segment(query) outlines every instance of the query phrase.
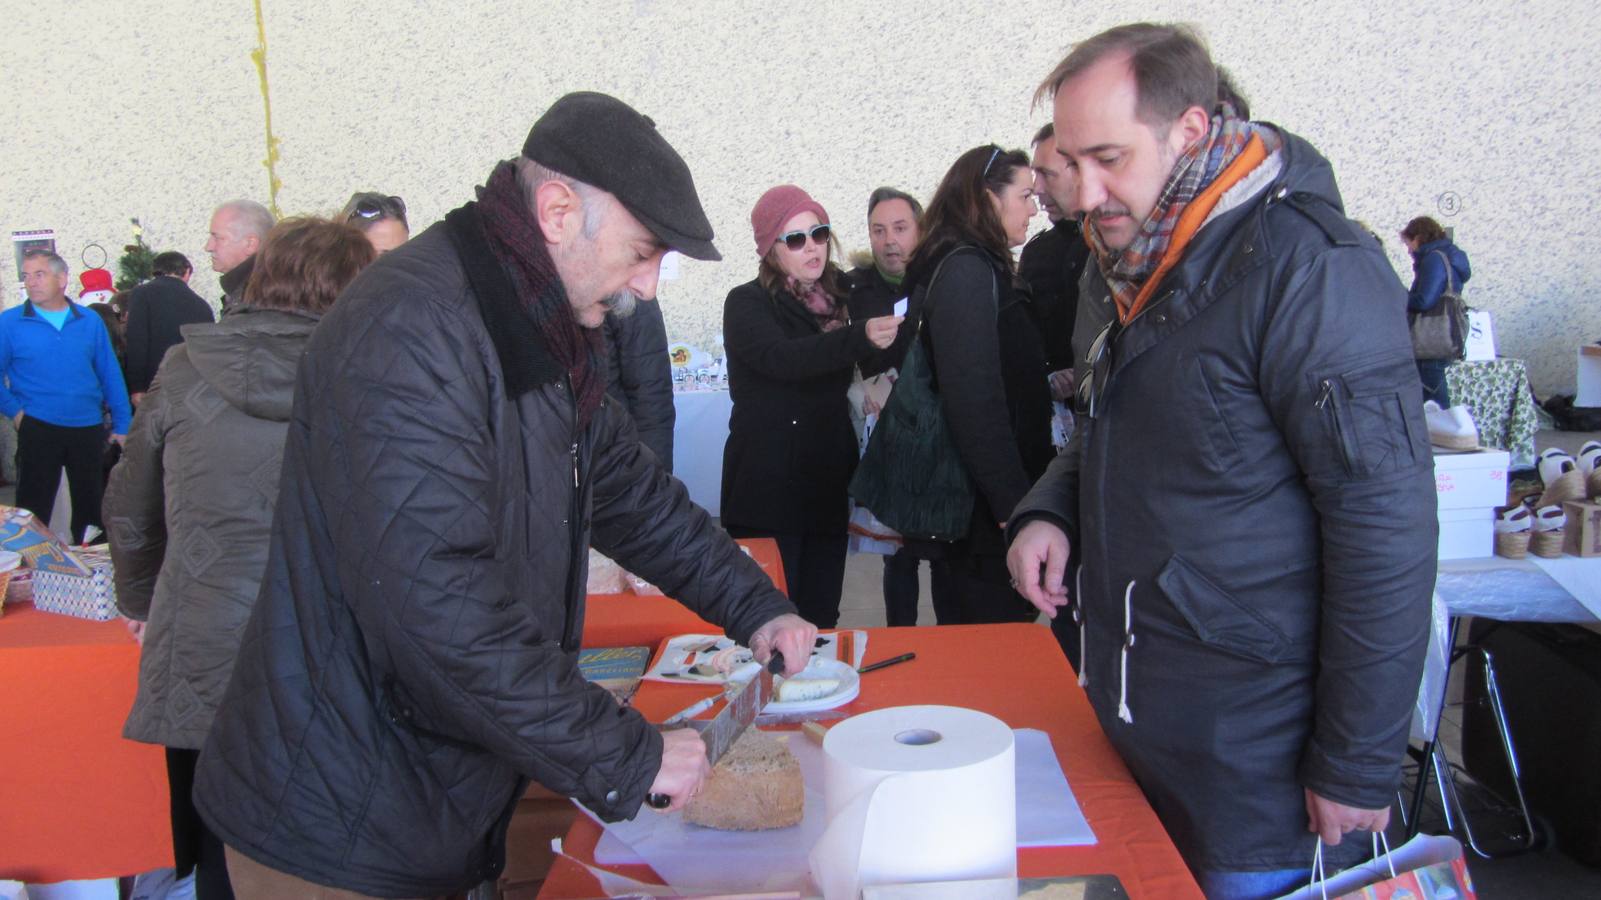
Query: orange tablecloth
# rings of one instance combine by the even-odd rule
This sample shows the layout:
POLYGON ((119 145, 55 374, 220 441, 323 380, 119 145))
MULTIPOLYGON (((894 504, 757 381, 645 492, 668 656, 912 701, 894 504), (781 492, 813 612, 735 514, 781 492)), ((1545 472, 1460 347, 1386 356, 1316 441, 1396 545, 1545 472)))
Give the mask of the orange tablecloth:
MULTIPOLYGON (((0 878, 42 882, 127 875, 173 865, 163 748, 122 739, 121 728, 134 699, 140 650, 120 622, 99 623, 36 611, 31 605, 8 606, 0 620, 0 777, 0 878)), ((590 595, 583 635, 584 646, 655 646, 671 634, 721 631, 669 598, 626 595, 590 595)), ((785 582, 776 544, 770 540, 749 540, 752 555, 783 591, 785 582)))
POLYGON ((40 612, 30 605, 8 606, 0 620, 0 810, 0 878, 40 882, 120 876, 173 864, 163 748, 121 739, 121 728, 133 701, 138 669, 138 647, 119 621, 100 623, 40 612))
MULTIPOLYGON (((590 595, 587 600, 582 642, 585 647, 647 646, 654 649, 663 639, 677 634, 696 633, 722 634, 722 629, 701 619, 684 606, 666 597, 625 594, 590 595)), ((749 548, 752 557, 773 580, 779 589, 787 593, 787 586, 776 542, 770 539, 741 539, 738 543, 749 548)))
MULTIPOLYGON (((1037 625, 1012 625, 871 629, 866 662, 916 650, 918 659, 863 676, 862 695, 845 708, 852 714, 889 706, 932 703, 968 707, 994 714, 1015 728, 1036 728, 1048 732, 1071 787, 1099 842, 1094 846, 1019 850, 1019 874, 1026 877, 1110 873, 1119 876, 1132 898, 1200 898, 1199 890, 1167 834, 1101 730, 1089 704, 1049 631, 1037 625)), ((708 691, 704 688, 645 682, 633 702, 649 718, 660 720, 708 691)), ((558 858, 538 897, 563 898, 594 896, 598 888, 592 876, 570 860, 558 858)), ((564 842, 565 851, 589 863, 602 830, 580 815, 564 842)), ((646 866, 615 867, 618 872, 646 881, 659 881, 646 866)))

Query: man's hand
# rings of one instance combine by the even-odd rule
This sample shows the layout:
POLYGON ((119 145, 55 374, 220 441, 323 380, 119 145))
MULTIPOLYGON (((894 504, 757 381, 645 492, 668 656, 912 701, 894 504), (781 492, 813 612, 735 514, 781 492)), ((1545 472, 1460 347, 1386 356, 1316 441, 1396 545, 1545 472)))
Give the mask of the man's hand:
POLYGON ((124 434, 112 434, 110 437, 110 441, 120 446, 125 445, 126 435, 124 434))
POLYGON ((687 727, 662 732, 663 748, 660 768, 649 790, 652 794, 663 794, 671 798, 671 805, 664 812, 681 809, 685 803, 701 790, 710 772, 705 745, 696 731, 687 727))
POLYGON ((1068 401, 1073 398, 1075 387, 1075 374, 1073 369, 1065 369, 1050 373, 1049 382, 1053 400, 1062 401, 1068 401))
POLYGON ((878 349, 888 348, 894 341, 904 317, 890 315, 867 319, 865 331, 870 342, 878 349))
POLYGON ((1373 810, 1356 808, 1327 799, 1305 788, 1305 799, 1309 820, 1308 831, 1319 834, 1326 845, 1333 846, 1340 844, 1344 834, 1357 830, 1380 832, 1387 828, 1390 816, 1389 807, 1373 810))
POLYGON ((799 673, 809 663, 817 634, 816 626, 793 614, 784 614, 769 621, 754 634, 751 641, 751 649, 757 661, 766 665, 775 650, 783 654, 785 665, 784 675, 791 676, 799 673))
POLYGON ((124 618, 124 623, 130 635, 135 639, 138 644, 142 645, 146 628, 146 623, 129 618, 124 618))
POLYGON ((140 404, 146 392, 134 392, 129 395, 132 405, 136 407, 140 404))
POLYGON ((1024 525, 1011 544, 1007 557, 1007 563, 1015 589, 1049 617, 1055 618, 1058 608, 1069 602, 1064 580, 1070 553, 1070 546, 1066 534, 1054 523, 1044 520, 1037 520, 1024 525), (1041 572, 1042 566, 1044 573, 1042 583, 1041 572))

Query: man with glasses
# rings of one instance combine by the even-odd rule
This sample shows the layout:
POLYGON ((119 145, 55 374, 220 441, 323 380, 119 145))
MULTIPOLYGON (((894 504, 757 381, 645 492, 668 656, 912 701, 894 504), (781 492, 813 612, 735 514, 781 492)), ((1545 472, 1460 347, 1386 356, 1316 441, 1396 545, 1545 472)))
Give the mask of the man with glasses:
POLYGON ((1083 282, 1093 300, 1109 299, 1116 313, 1091 343, 1079 394, 1079 436, 1012 514, 1009 565, 1019 591, 1058 621, 1058 637, 1080 649, 1082 681, 1099 718, 1210 898, 1271 897, 1303 884, 1319 837, 1337 866, 1366 850, 1366 839, 1341 841, 1351 831, 1382 831, 1397 786, 1427 641, 1437 533, 1432 465, 1404 313, 1405 292, 1373 238, 1344 216, 1331 167, 1308 142, 1282 129, 1246 120, 1219 98, 1217 71, 1200 39, 1183 27, 1142 24, 1118 27, 1079 44, 1046 80, 1040 94, 1053 99, 1057 144, 1077 182, 1095 266, 1083 282))
POLYGON ((186 256, 176 251, 167 251, 156 255, 152 262, 153 278, 130 291, 125 300, 127 315, 124 331, 126 354, 126 380, 130 398, 136 406, 140 403, 168 349, 183 342, 182 325, 215 322, 213 309, 188 286, 193 268, 186 256))
POLYGON ((321 321, 300 364, 266 571, 227 691, 198 763, 195 806, 226 846, 230 879, 239 898, 321 896, 318 885, 341 889, 338 896, 443 897, 495 879, 504 864, 507 828, 531 778, 609 820, 632 818, 652 793, 680 808, 709 774, 704 745, 692 729, 662 732, 580 675, 576 659, 583 628, 588 549, 592 545, 725 629, 765 663, 780 652, 791 675, 807 663, 816 634, 766 576, 637 442, 631 421, 606 396, 600 329, 607 312, 655 294, 661 256, 670 248, 700 259, 720 259, 687 166, 646 117, 605 94, 579 93, 560 98, 532 127, 519 158, 500 162, 472 201, 365 269, 321 321))
POLYGON ((254 201, 236 198, 217 207, 210 220, 207 241, 204 248, 210 257, 212 267, 219 275, 224 294, 221 311, 224 315, 241 303, 257 251, 276 222, 273 214, 265 207, 254 201))

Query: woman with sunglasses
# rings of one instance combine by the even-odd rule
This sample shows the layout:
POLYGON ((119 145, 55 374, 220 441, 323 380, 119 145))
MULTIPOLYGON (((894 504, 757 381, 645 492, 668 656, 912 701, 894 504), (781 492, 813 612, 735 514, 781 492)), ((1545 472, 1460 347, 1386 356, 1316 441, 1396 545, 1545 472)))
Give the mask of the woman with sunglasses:
POLYGON ((723 463, 721 517, 724 527, 735 536, 776 538, 791 599, 804 619, 827 629, 837 623, 847 545, 848 485, 859 455, 847 395, 856 365, 892 344, 901 321, 896 315, 852 320, 826 210, 799 187, 783 184, 764 193, 750 214, 759 264, 757 278, 730 291, 724 310, 724 337, 733 405, 723 463))
POLYGON ((375 192, 356 192, 349 200, 340 215, 341 219, 363 231, 376 252, 381 255, 405 243, 409 238, 409 228, 404 201, 399 196, 385 195, 375 192))
POLYGON ((962 153, 944 177, 924 215, 924 237, 910 259, 904 284, 934 373, 944 416, 976 495, 969 532, 963 540, 945 544, 908 540, 909 550, 934 559, 931 588, 936 617, 940 625, 1035 620, 1038 611, 1012 588, 1005 561, 1004 521, 1054 457, 1050 439, 1051 403, 1045 347, 1031 311, 1028 291, 1018 280, 1012 249, 1023 244, 1036 209, 1029 158, 1024 152, 986 145, 962 153))

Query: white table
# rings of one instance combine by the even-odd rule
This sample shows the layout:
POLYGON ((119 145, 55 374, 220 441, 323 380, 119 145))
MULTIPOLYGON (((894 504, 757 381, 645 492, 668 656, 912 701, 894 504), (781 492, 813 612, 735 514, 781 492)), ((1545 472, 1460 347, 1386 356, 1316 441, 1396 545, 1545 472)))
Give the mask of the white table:
POLYGON ((723 454, 728 435, 728 423, 732 408, 731 394, 726 390, 674 392, 676 419, 674 430, 673 473, 688 489, 691 500, 714 516, 719 515, 723 454))

